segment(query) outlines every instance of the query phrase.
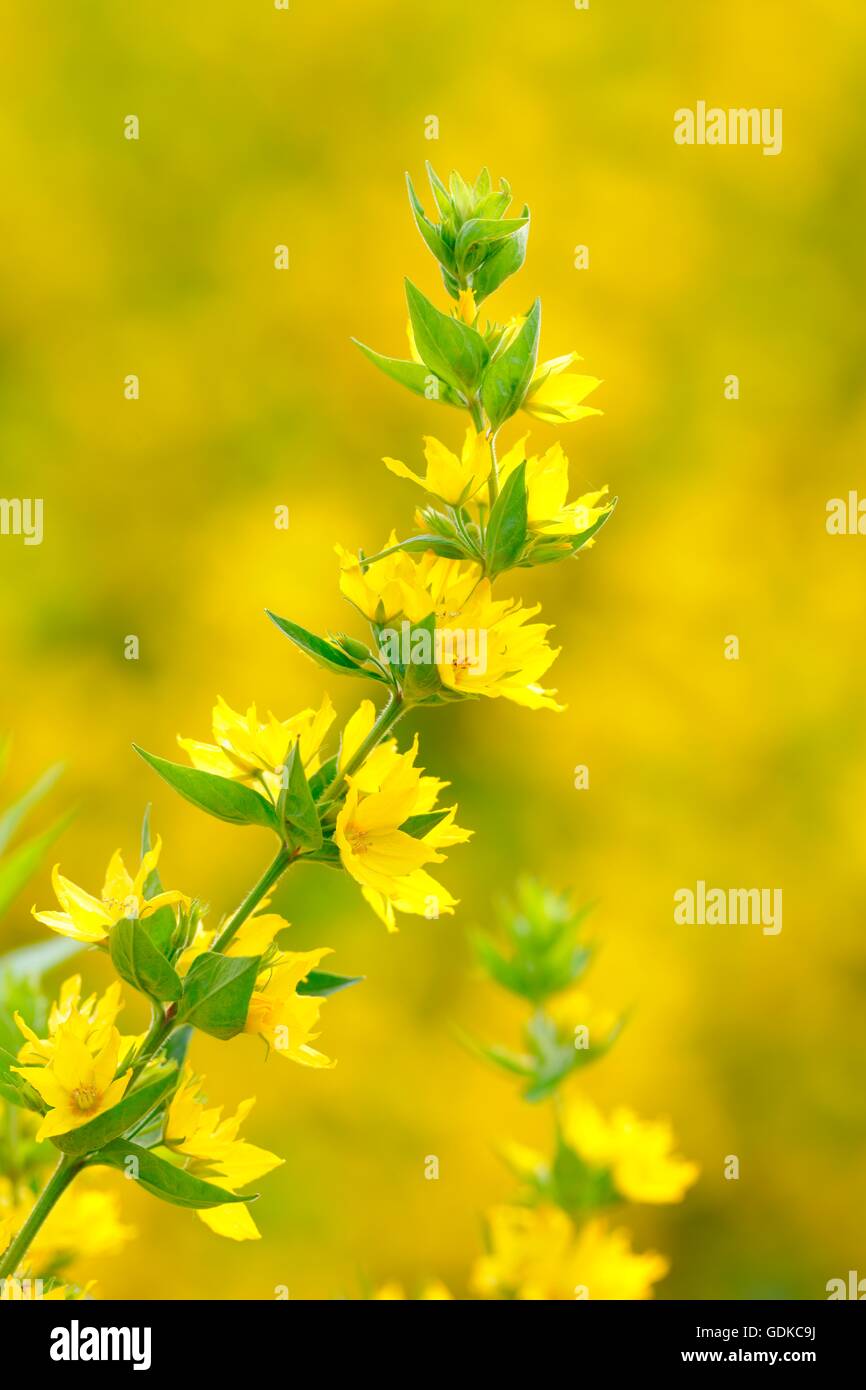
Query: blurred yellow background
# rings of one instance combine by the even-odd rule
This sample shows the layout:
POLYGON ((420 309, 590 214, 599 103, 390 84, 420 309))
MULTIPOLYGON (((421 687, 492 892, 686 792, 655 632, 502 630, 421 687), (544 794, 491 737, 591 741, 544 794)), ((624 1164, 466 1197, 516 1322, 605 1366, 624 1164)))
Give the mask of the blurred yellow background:
MULTIPOLYGON (((172 758, 176 732, 207 738, 214 695, 288 715, 330 691, 342 716, 366 689, 325 679, 264 620, 265 605, 314 629, 361 630, 337 592, 334 542, 375 549, 393 524, 406 533, 417 496, 379 463, 385 452, 417 466, 422 432, 458 443, 461 417, 388 384, 349 343, 352 334, 395 356, 405 352, 403 273, 445 307, 437 270, 411 223, 402 174, 423 186, 423 164, 506 176, 534 216, 526 268, 490 304, 500 318, 544 299, 543 355, 580 351, 605 414, 562 431, 576 493, 609 481, 621 504, 595 549, 577 562, 511 577, 556 625, 561 716, 486 701, 418 716, 424 765, 451 780, 474 842, 452 853, 442 879, 462 900, 456 917, 432 923, 408 917, 390 939, 347 878, 312 868, 288 877, 276 898, 301 946, 335 946, 334 968, 368 980, 325 1006, 322 1045, 340 1064, 326 1074, 264 1059, 257 1040, 195 1043, 212 1100, 259 1096, 247 1137, 286 1156, 255 1209, 265 1239, 237 1247, 113 1177, 139 1240, 95 1270, 100 1297, 246 1297, 356 1295, 363 1282, 439 1275, 460 1295, 480 1242, 480 1212, 514 1190, 493 1149, 501 1138, 546 1139, 550 1117, 459 1048, 454 1024, 512 1043, 522 1013, 477 976, 466 937, 521 868, 597 902, 592 929, 604 947, 589 984, 601 1003, 635 1008, 622 1042, 586 1080, 595 1098, 670 1117, 703 1178, 681 1207, 638 1213, 636 1238, 673 1258, 659 1297, 823 1297, 827 1279, 866 1269, 863 1066, 866 744, 864 539, 826 534, 825 502, 863 484, 863 82, 866 11, 856 0, 729 0, 723 4, 494 0, 331 0, 131 6, 93 0, 85 7, 3 6, 9 77, 0 103, 2 359, 0 363, 0 493, 45 498, 45 543, 0 538, 0 727, 14 730, 16 785, 59 757, 68 768, 56 801, 78 808, 58 855, 74 880, 95 888, 116 846, 134 860, 142 808, 152 798, 166 881, 228 911, 270 857, 268 837, 210 821, 172 795, 131 752, 132 740, 172 758), (673 925, 672 893, 696 882, 784 888, 784 931, 673 925), (784 152, 674 145, 673 110, 707 104, 784 108, 784 152), (140 374, 141 400, 123 399, 126 374, 140 374), (274 245, 290 246, 290 271, 274 271, 274 245), (139 115, 141 140, 123 139, 125 115, 139 115), (741 1180, 723 1180, 727 1154, 740 1156, 741 1180), (139 635, 140 661, 123 660, 126 635, 139 635), (573 789, 575 765, 589 766, 590 790, 573 789), (724 660, 726 635, 739 636, 740 661, 724 660), (724 399, 727 374, 740 376, 740 400, 724 399), (423 1176, 428 1154, 440 1157, 440 1181, 423 1176), (272 524, 277 505, 291 509, 287 533, 272 524), (576 245, 589 246, 589 270, 574 269, 576 245), (429 114, 441 122, 438 142, 423 138, 429 114)), ((29 900, 51 901, 48 867, 3 925, 3 948, 36 938, 29 900)), ((556 432, 536 425, 531 440, 546 447, 556 432)))

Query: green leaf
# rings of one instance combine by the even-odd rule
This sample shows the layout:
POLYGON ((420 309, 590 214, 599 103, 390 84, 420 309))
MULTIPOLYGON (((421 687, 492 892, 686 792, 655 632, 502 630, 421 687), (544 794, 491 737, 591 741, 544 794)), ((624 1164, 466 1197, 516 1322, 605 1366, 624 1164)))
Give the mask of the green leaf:
POLYGON ((219 819, 237 825, 257 825, 276 831, 278 827, 275 810, 271 803, 256 791, 239 782, 162 759, 133 744, 135 750, 171 787, 192 804, 219 819))
POLYGON ((121 978, 138 990, 159 1002, 180 1000, 183 986, 176 972, 149 935, 145 920, 123 918, 111 928, 109 936, 109 949, 112 961, 121 978))
POLYGON ((472 249, 498 242, 524 229, 528 221, 527 216, 513 219, 490 218, 492 219, 472 218, 463 224, 457 237, 455 249, 455 255, 459 269, 465 270, 472 249))
POLYGON ((406 280, 406 295, 416 346, 419 354, 431 371, 458 391, 473 395, 479 386, 484 369, 489 359, 489 349, 480 334, 463 322, 439 311, 410 281, 406 280))
MULTIPOLYGON (((143 816, 141 836, 141 855, 142 861, 152 849, 152 842, 150 821, 152 805, 148 803, 143 816)), ((163 891, 158 867, 154 867, 146 878, 143 887, 143 896, 147 899, 157 896, 163 891)))
POLYGON ((368 559, 366 563, 373 563, 378 559, 401 550, 413 553, 421 553, 431 550, 436 554, 448 558, 466 558, 468 553, 467 549, 456 540, 448 538, 435 534, 425 534, 409 538, 368 559))
POLYGON ((529 208, 524 207, 522 216, 526 217, 526 222, 522 229, 496 247, 492 252, 472 274, 472 286, 477 306, 498 288, 510 276, 521 269, 525 259, 529 230, 529 208))
POLYGON ((234 1203, 255 1201, 256 1194, 242 1196, 223 1189, 193 1175, 149 1150, 125 1139, 116 1139, 93 1156, 90 1164, 114 1167, 133 1177, 148 1192, 174 1205, 192 1209, 205 1209, 234 1203), (130 1166, 130 1159, 135 1162, 135 1173, 130 1166))
POLYGON ((380 672, 363 667, 341 648, 311 633, 289 620, 280 617, 269 610, 265 610, 268 617, 296 646, 317 664, 324 668, 342 675, 355 675, 369 678, 381 682, 384 678, 380 672))
POLYGON ((484 375, 481 394, 482 402, 494 431, 519 410, 527 393, 536 366, 540 331, 541 303, 536 299, 519 332, 511 343, 500 355, 493 358, 484 375))
POLYGON ((56 764, 41 775, 31 787, 11 806, 0 815, 0 855, 5 850, 12 837, 23 822, 28 813, 42 800, 55 785, 62 771, 62 764, 56 764))
POLYGON ((571 538, 571 545, 572 553, 575 554, 605 525, 612 515, 619 499, 615 496, 611 501, 610 510, 596 520, 594 524, 575 537, 571 538))
POLYGON ((314 970, 302 981, 298 984, 296 992, 300 995, 320 997, 326 997, 363 981, 364 977, 348 977, 328 972, 314 970))
POLYGON ((466 405, 465 399, 444 380, 422 363, 388 357, 378 353, 355 338, 351 339, 370 361, 387 376, 419 396, 463 409, 466 405), (431 391, 431 384, 435 385, 435 389, 431 391))
POLYGON ((318 771, 308 778, 310 792, 314 799, 318 800, 337 775, 339 759, 337 753, 322 763, 318 771))
POLYGON ((154 1110, 176 1086, 178 1079, 178 1070, 174 1065, 162 1070, 160 1075, 124 1096, 118 1104, 81 1127, 53 1137, 52 1142, 64 1153, 76 1156, 95 1152, 119 1137, 154 1110))
POLYGON ((415 191, 410 175, 406 173, 406 179, 408 192, 411 206, 416 225, 425 243, 436 259, 443 265, 453 270, 454 266, 453 257, 438 230, 429 220, 415 191))
POLYGON ((449 811, 445 809, 416 815, 409 818, 400 825, 400 830, 414 838, 421 839, 449 815, 449 811))
POLYGON ((296 739, 292 747, 283 772, 282 785, 278 803, 278 816, 288 835, 288 841, 292 847, 308 850, 318 849, 322 844, 323 836, 316 805, 306 777, 299 749, 299 743, 296 739))
POLYGON ((518 561, 526 541, 528 528, 527 507, 527 495, 525 479, 526 464, 524 460, 508 477, 493 507, 488 523, 485 543, 487 572, 491 579, 518 561))
POLYGON ((442 684, 435 661, 435 640, 436 618, 432 612, 420 622, 409 624, 408 645, 409 662, 403 668, 402 687, 404 697, 409 704, 421 703, 442 690, 442 684), (426 655, 420 659, 415 659, 416 651, 426 655))
POLYGON ((333 840, 325 839, 319 850, 305 856, 300 862, 306 863, 311 862, 320 863, 331 868, 342 870, 342 863, 339 848, 333 840))
POLYGON ((54 824, 45 831, 22 844, 12 853, 0 861, 0 916, 2 916, 38 868, 48 847, 52 844, 70 823, 71 815, 67 814, 58 819, 54 824))
POLYGON ((260 967, 260 957, 228 957, 209 951, 194 960, 185 979, 182 999, 177 1016, 179 1021, 189 1024, 212 1036, 225 1040, 233 1037, 242 1031, 246 1022, 250 1001, 260 967))

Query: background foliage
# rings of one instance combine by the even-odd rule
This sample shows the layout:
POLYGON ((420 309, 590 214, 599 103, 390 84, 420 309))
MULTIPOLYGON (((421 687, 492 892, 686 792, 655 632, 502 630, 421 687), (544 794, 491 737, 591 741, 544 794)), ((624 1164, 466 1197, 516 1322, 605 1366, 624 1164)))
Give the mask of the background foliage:
MULTIPOLYGON (((592 399, 607 412, 567 433, 574 493, 608 482, 622 500, 602 546, 583 560, 531 575, 524 591, 542 598, 565 650, 553 674, 570 707, 563 716, 481 704, 418 717, 427 767, 453 779, 474 846, 448 866, 459 915, 385 936, 347 880, 312 870, 285 884, 276 903, 296 925, 294 946, 335 945, 334 967, 369 979, 324 1017, 332 1074, 266 1066, 252 1038, 218 1054, 226 1102, 259 1092, 257 1140, 287 1156, 257 1213, 266 1239, 238 1250, 122 1187, 139 1239, 133 1255, 99 1262, 102 1296, 267 1296, 281 1283, 298 1296, 356 1292, 360 1278, 440 1276, 459 1294, 479 1244, 478 1212, 512 1190, 492 1145, 505 1134, 532 1141, 533 1116, 505 1080, 485 1071, 454 1042, 453 1022, 496 1037, 518 1017, 473 975, 467 934, 520 865, 601 902, 592 924, 605 943, 594 988, 607 1004, 638 1007, 590 1093, 668 1115, 704 1176, 681 1209, 642 1213, 637 1235, 673 1256, 661 1295, 820 1297, 827 1279, 863 1264, 863 800, 866 793, 863 542, 825 534, 824 503, 862 481, 863 405, 861 102, 866 16, 853 0, 593 5, 581 14, 564 0, 407 4, 397 0, 294 0, 288 15, 265 4, 131 7, 90 0, 85 10, 3 7, 14 80, 2 94, 0 449, 3 496, 44 496, 47 538, 39 549, 0 540, 1 728, 15 728, 18 788, 62 757, 64 802, 81 810, 60 844, 63 867, 94 885, 118 843, 132 856, 152 777, 129 743, 170 750, 175 732, 205 728, 214 693, 286 714, 319 698, 320 678, 259 615, 266 605, 319 629, 349 626, 330 543, 375 545, 408 492, 378 461, 384 453, 416 462, 421 428, 446 433, 451 417, 389 387, 349 344, 351 333, 397 354, 404 350, 401 272, 438 294, 435 267, 412 226, 401 175, 434 163, 506 175, 534 214, 527 269, 502 301, 517 313, 541 293, 551 351, 577 350, 605 384, 592 399), (681 149, 672 143, 672 111, 698 101, 784 108, 784 151, 681 149), (695 882, 784 888, 784 931, 673 926, 672 892, 695 882), (142 400, 123 401, 126 373, 141 373, 142 400), (289 243, 291 271, 273 271, 273 246, 289 243), (740 1183, 721 1179, 727 1153, 741 1156, 740 1183), (725 634, 740 635, 741 661, 722 660, 725 634), (142 140, 122 140, 122 119, 139 114, 142 140), (741 376, 740 402, 722 398, 727 372, 741 376), (127 633, 140 635, 141 661, 122 660, 127 633), (590 271, 572 269, 575 244, 590 245, 590 271), (590 791, 573 790, 574 764, 590 766, 590 791), (424 1181, 424 1155, 440 1156, 440 1181, 424 1181), (291 507, 290 532, 273 529, 276 505, 291 507), (440 141, 423 140, 425 115, 441 119, 440 141)), ((166 789, 155 793, 167 877, 224 910, 263 864, 268 841, 195 816, 166 789)), ((1 928, 4 949, 32 939, 28 900, 19 900, 1 928)), ((217 1043, 201 1042, 199 1066, 215 1074, 217 1043)), ((358 692, 332 688, 342 714, 358 692)))

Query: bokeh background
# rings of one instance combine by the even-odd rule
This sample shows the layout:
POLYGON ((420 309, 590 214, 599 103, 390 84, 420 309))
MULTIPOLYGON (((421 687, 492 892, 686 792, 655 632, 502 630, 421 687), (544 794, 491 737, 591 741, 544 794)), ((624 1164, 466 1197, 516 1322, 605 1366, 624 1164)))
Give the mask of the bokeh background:
MULTIPOLYGON (((45 498, 45 544, 0 539, 0 724, 16 736, 10 792, 58 757, 68 766, 54 803, 78 808, 58 854, 73 879, 96 887, 116 846, 134 859, 142 807, 152 798, 167 881, 227 911, 269 858, 267 837, 210 821, 173 796, 130 751, 132 740, 171 757, 176 732, 206 737, 215 693, 286 715, 330 692, 344 715, 360 693, 307 665, 262 617, 266 604, 316 629, 357 627, 337 595, 334 541, 375 548, 393 524, 406 528, 416 496, 378 462, 385 452, 416 463, 423 432, 458 442, 458 414, 407 395, 375 373, 348 342, 353 334, 395 355, 404 349, 403 273, 438 295, 437 271, 411 224, 402 174, 423 182, 423 163, 506 175, 534 215, 527 266, 496 298, 502 316, 544 298, 546 356, 577 349, 604 384, 594 399, 606 412, 565 432, 576 490, 609 482, 621 505, 596 548, 580 561, 519 578, 524 596, 542 601, 563 649, 554 674, 569 710, 560 717, 487 702, 419 716, 425 765, 451 779, 475 841, 451 854, 445 879, 463 901, 453 920, 409 920, 389 939, 350 881, 321 869, 290 875, 277 897, 302 946, 332 944, 335 967, 368 980, 326 1007, 323 1043, 340 1065, 321 1075, 263 1057, 255 1040, 196 1045, 213 1097, 259 1096, 249 1137, 287 1156, 255 1210, 265 1239, 238 1247, 115 1179, 140 1239, 96 1270, 102 1296, 194 1297, 355 1296, 364 1283, 438 1275, 463 1295, 485 1208, 513 1191, 494 1149, 501 1138, 546 1139, 550 1119, 459 1048, 454 1025, 513 1042, 521 1015, 474 971, 466 937, 522 868, 597 903, 592 927, 603 948, 591 982, 600 1003, 633 1008, 623 1041, 585 1083, 597 1099, 669 1117, 704 1176, 682 1207, 637 1213, 636 1237, 673 1257, 660 1297, 822 1297, 827 1279, 866 1268, 863 1065, 866 539, 826 535, 825 502, 863 485, 863 84, 866 12, 856 0, 731 0, 715 4, 526 0, 305 0, 134 6, 91 0, 83 7, 3 6, 8 76, 2 97, 0 493, 45 498), (672 143, 673 110, 696 103, 784 108, 784 150, 681 148, 672 143), (671 895, 701 878, 714 885, 783 887, 784 931, 674 926, 671 895), (123 378, 140 373, 141 401, 124 401, 123 378), (123 116, 140 116, 141 140, 123 140, 123 116), (291 270, 273 270, 273 247, 289 244, 291 270), (740 1156, 741 1180, 723 1180, 725 1155, 740 1156), (123 660, 124 637, 139 635, 140 661, 123 660), (424 1180, 425 1155, 440 1157, 440 1181, 424 1180), (726 374, 740 376, 740 401, 724 399, 726 374), (740 661, 723 660, 726 635, 739 636, 740 661), (590 790, 574 790, 574 766, 589 766, 590 790), (288 533, 273 528, 277 505, 291 508, 288 533), (590 269, 574 269, 575 245, 590 247, 590 269), (423 138, 429 114, 440 118, 439 141, 423 138)), ((3 925, 3 947, 35 939, 29 901, 49 902, 48 867, 3 925)))

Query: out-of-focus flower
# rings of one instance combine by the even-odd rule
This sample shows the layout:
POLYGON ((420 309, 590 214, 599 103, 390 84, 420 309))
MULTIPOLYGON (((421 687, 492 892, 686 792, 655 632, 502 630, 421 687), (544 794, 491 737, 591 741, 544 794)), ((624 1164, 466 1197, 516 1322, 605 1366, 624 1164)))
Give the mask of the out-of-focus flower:
POLYGON ((573 352, 549 361, 539 366, 533 378, 522 407, 524 411, 534 418, 553 424, 574 422, 587 416, 602 414, 600 410, 582 405, 585 398, 601 383, 600 379, 591 376, 567 372, 573 362, 582 360, 573 352))
POLYGON ((66 1133, 87 1123, 119 1103, 126 1091, 132 1074, 130 1069, 116 1079, 121 1038, 116 1028, 110 1028, 105 1044, 95 1056, 75 1034, 61 1027, 55 1035, 52 1059, 48 1067, 22 1066, 14 1068, 50 1107, 37 1132, 37 1140, 66 1133))
POLYGON ((644 1300, 653 1296, 652 1286, 668 1273, 669 1262, 656 1252, 633 1253, 628 1232, 622 1229, 610 1229, 606 1220, 595 1218, 578 1230, 568 1216, 556 1207, 544 1205, 533 1208, 516 1206, 495 1208, 488 1216, 489 1252, 477 1260, 472 1277, 473 1289, 482 1296, 511 1298, 521 1300, 571 1300, 583 1297, 596 1300, 644 1300))
POLYGON ((530 529, 538 534, 576 536, 587 530, 611 510, 611 503, 599 504, 609 491, 607 487, 581 495, 574 502, 568 503, 569 462, 560 444, 555 442, 542 456, 526 456, 526 436, 522 436, 499 460, 499 476, 501 485, 522 461, 526 459, 527 512, 530 529))
MULTIPOLYGON (((54 1056, 57 1034, 62 1029, 78 1039, 95 1055, 103 1048, 123 1006, 121 984, 116 980, 100 998, 94 993, 81 1002, 81 975, 74 975, 61 984, 57 1001, 52 1004, 48 1019, 48 1037, 42 1040, 17 1011, 14 1016, 16 1024, 26 1040, 16 1056, 20 1062, 41 1065, 49 1064, 54 1056)), ((128 1057, 141 1041, 140 1037, 121 1038, 120 1057, 128 1057)))
POLYGON ((212 713, 213 744, 178 736, 178 744, 185 751, 196 768, 264 791, 275 801, 280 791, 282 770, 293 746, 298 741, 302 763, 308 776, 320 767, 319 750, 336 713, 326 693, 318 710, 306 709, 284 721, 278 720, 270 711, 265 722, 258 718, 255 705, 251 705, 245 715, 234 711, 221 696, 212 713))
MULTIPOLYGON (((185 1160, 185 1167, 191 1174, 233 1193, 264 1176, 283 1163, 283 1159, 238 1137, 240 1128, 255 1104, 254 1098, 242 1102, 233 1116, 223 1118, 222 1107, 208 1109, 201 1093, 202 1079, 195 1077, 188 1068, 169 1108, 164 1138, 166 1146, 185 1160)), ((238 1241, 260 1239, 260 1233, 245 1203, 231 1203, 224 1206, 197 1210, 196 1215, 215 1233, 238 1241)))
MULTIPOLYGON (((403 828, 412 818, 434 812, 439 794, 447 784, 415 767, 418 743, 417 735, 410 750, 399 754, 395 740, 386 740, 367 758, 359 770, 348 778, 349 790, 336 822, 335 837, 345 869, 361 884, 364 897, 391 932, 396 929, 395 910, 432 917, 452 912, 457 900, 423 869, 425 864, 443 862, 442 848, 467 841, 471 833, 455 825, 456 806, 451 808, 437 824, 420 834, 410 834, 403 828)), ((358 747, 375 722, 375 709, 371 701, 364 701, 346 727, 342 756, 358 747)))
POLYGON ((427 467, 423 477, 415 473, 402 462, 386 456, 383 461, 392 473, 415 482, 425 490, 454 507, 472 498, 485 483, 490 473, 491 463, 490 455, 483 432, 479 433, 470 425, 467 429, 461 453, 456 455, 433 436, 424 436, 424 451, 427 467))
POLYGON ((538 606, 526 609, 517 601, 492 599, 490 580, 481 580, 459 614, 459 623, 450 624, 474 639, 461 644, 453 643, 447 660, 439 663, 438 670, 442 683, 460 694, 502 697, 527 708, 561 710, 565 708, 554 699, 556 692, 542 688, 538 682, 558 655, 558 649, 552 649, 546 639, 550 625, 526 622, 541 610, 538 606))
POLYGON ((660 1204, 680 1201, 699 1175, 699 1166, 673 1154, 675 1138, 668 1122, 643 1122, 627 1107, 617 1107, 607 1119, 585 1096, 573 1096, 564 1102, 560 1123, 563 1142, 589 1164, 598 1168, 610 1169, 616 1189, 626 1199, 636 1202, 660 1204))
POLYGON ((144 855, 134 879, 127 871, 120 851, 115 852, 108 865, 101 897, 93 896, 60 874, 58 864, 53 868, 52 883, 62 912, 32 910, 35 918, 59 934, 90 944, 100 943, 108 937, 108 929, 123 918, 146 918, 166 905, 189 904, 189 897, 177 891, 161 892, 147 899, 144 894, 147 879, 158 863, 161 850, 161 840, 158 836, 153 848, 144 855))

